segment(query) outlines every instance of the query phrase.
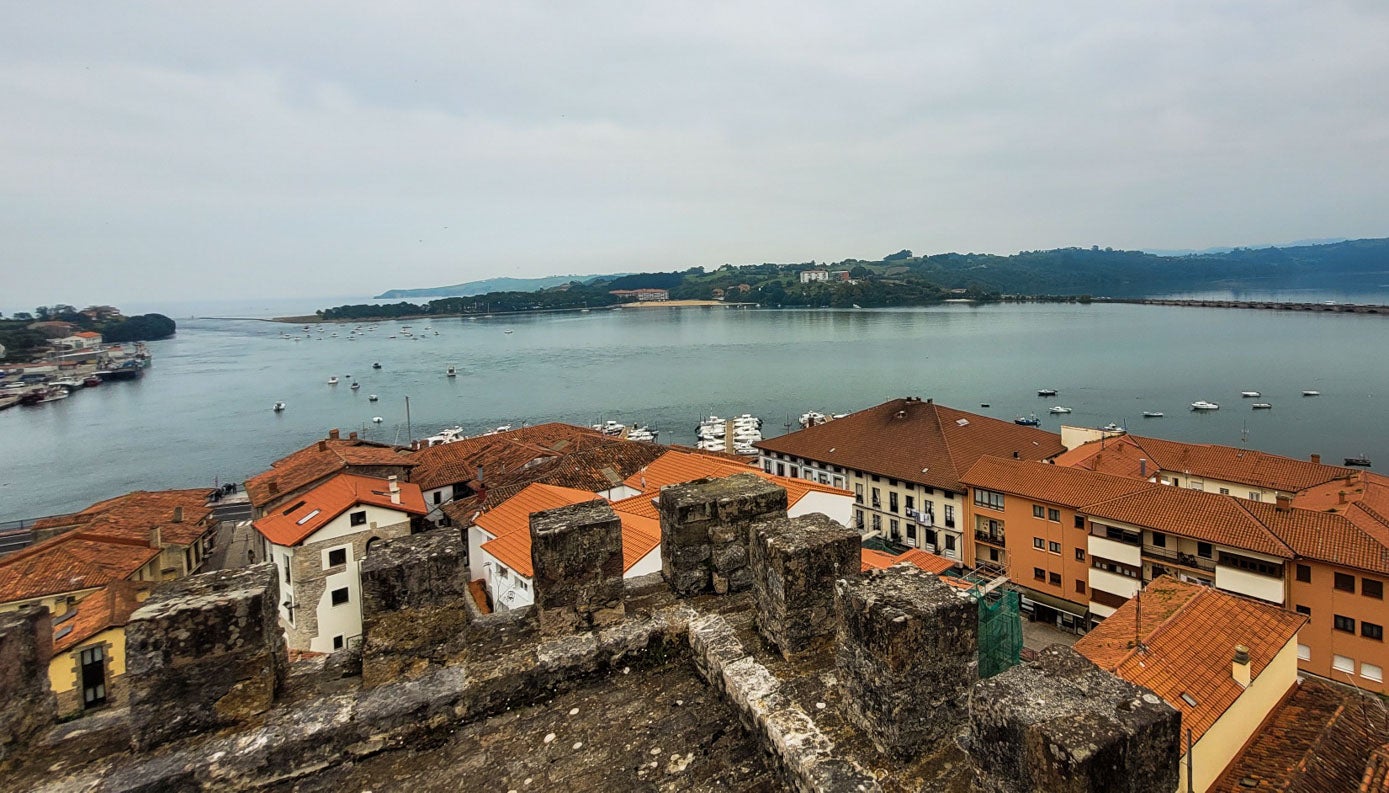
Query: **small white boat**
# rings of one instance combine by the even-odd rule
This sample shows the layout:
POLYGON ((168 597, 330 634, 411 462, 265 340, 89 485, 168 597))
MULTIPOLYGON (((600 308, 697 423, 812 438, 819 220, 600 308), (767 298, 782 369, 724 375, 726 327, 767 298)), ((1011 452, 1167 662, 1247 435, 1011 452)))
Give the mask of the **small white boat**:
POLYGON ((368 398, 369 402, 374 402, 378 401, 378 395, 374 394, 370 394, 368 398))
POLYGON ((608 420, 600 424, 592 425, 592 428, 604 435, 613 436, 620 436, 627 426, 614 420, 608 420))
POLYGON ((1071 408, 1063 406, 1054 406, 1049 409, 1049 413, 1056 414, 1068 414, 1072 412, 1071 408))
POLYGON ((282 412, 286 409, 286 404, 282 401, 278 401, 272 406, 272 411, 277 413, 282 412))
POLYGON ((457 374, 455 366, 449 366, 446 371, 446 376, 450 378, 456 377, 457 374))
POLYGON ((1211 411, 1219 409, 1219 405, 1216 403, 1203 400, 1199 400, 1190 404, 1193 411, 1211 411))
POLYGON ((378 424, 379 424, 383 422, 383 418, 379 416, 376 416, 372 418, 372 422, 378 424))
POLYGON ((350 388, 355 391, 356 390, 360 389, 360 383, 357 382, 353 382, 350 388))
POLYGON ((1104 432, 1110 432, 1121 433, 1127 431, 1124 427, 1113 422, 1111 422, 1098 429, 1104 432))
POLYGON ((641 441, 650 442, 655 441, 659 431, 651 430, 648 426, 642 426, 634 427, 629 430, 627 434, 627 440, 634 441, 641 441))
POLYGON ((1253 403, 1251 407, 1256 410, 1267 409, 1271 409, 1272 407, 1271 403, 1258 402, 1260 403, 1253 403))
POLYGON ((1313 396, 1319 396, 1320 392, 1316 390, 1304 390, 1301 392, 1304 397, 1313 396))
POLYGON ((1058 392, 1054 389, 1040 389, 1036 392, 1038 397, 1047 397, 1056 396, 1058 392))
POLYGON ((1160 411, 1145 411, 1141 414, 1144 418, 1148 418, 1163 417, 1164 413, 1160 411))
POLYGON ((514 331, 512 329, 508 328, 503 331, 505 335, 506 334, 512 334, 514 331))
POLYGON ((1242 391, 1240 395, 1243 398, 1257 398, 1261 396, 1261 393, 1257 391, 1242 391))
POLYGON ((338 379, 336 376, 332 376, 327 380, 327 384, 331 385, 335 385, 338 383, 338 379))

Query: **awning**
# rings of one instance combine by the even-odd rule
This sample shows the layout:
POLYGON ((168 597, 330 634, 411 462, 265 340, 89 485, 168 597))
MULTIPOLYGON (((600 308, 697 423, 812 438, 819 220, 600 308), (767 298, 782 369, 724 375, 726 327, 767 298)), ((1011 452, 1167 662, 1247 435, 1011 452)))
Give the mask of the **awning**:
POLYGON ((1088 613, 1088 606, 1082 606, 1061 598, 1019 587, 1019 591, 1024 603, 1038 604, 1082 618, 1086 617, 1088 613))

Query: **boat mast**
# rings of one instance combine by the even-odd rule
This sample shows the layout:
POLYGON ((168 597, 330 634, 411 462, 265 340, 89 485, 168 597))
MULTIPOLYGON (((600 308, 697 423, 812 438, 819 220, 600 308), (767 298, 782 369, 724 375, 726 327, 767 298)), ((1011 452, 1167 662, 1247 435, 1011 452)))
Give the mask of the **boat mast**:
POLYGON ((405 403, 407 423, 407 437, 408 445, 413 446, 413 434, 410 413, 410 400, 407 395, 405 398, 405 403))

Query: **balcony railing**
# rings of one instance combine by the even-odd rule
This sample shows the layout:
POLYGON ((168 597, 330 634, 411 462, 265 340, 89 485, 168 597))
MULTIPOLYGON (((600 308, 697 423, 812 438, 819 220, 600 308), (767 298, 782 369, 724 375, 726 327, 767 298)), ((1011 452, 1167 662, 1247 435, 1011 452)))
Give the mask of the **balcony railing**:
POLYGON ((975 530, 975 536, 976 540, 989 543, 1000 546, 1005 546, 1005 533, 1001 531, 992 532, 984 530, 975 530))
POLYGON ((1198 569, 1208 572, 1214 572, 1216 568, 1215 560, 1152 546, 1143 546, 1141 553, 1145 556, 1166 560, 1182 566, 1198 569))

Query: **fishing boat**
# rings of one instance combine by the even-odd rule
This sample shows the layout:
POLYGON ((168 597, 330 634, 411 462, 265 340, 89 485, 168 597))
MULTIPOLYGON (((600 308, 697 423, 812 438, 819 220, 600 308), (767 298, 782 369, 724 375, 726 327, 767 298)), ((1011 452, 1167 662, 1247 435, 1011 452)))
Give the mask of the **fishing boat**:
POLYGON ((331 385, 335 385, 339 382, 337 376, 330 376, 327 381, 327 384, 331 385))
POLYGON ((455 366, 449 366, 446 371, 446 376, 450 378, 456 377, 457 374, 455 366))
POLYGON ((1302 390, 1302 396, 1306 397, 1319 396, 1320 392, 1316 390, 1302 390))
POLYGON ((1018 417, 1014 419, 1014 424, 1025 426, 1040 426, 1040 420, 1035 413, 1027 417, 1018 417))
POLYGON ((277 413, 282 412, 286 409, 286 404, 282 401, 278 401, 273 404, 272 411, 277 413))
POLYGON ((1059 406, 1054 406, 1049 409, 1049 412, 1053 414, 1068 414, 1072 412, 1072 409, 1068 407, 1057 405, 1059 406))
POLYGON ((1058 392, 1054 389, 1041 389, 1037 390, 1037 397, 1047 397, 1056 396, 1058 392))
POLYGON ((1371 467, 1372 464, 1370 459, 1362 453, 1362 455, 1355 457, 1348 457, 1344 458, 1344 465, 1348 466, 1367 467, 1371 467))
POLYGON ((1203 400, 1199 400, 1191 403, 1191 409, 1197 411, 1213 411, 1219 409, 1219 405, 1216 403, 1203 400))
POLYGON ((1152 418, 1163 417, 1164 413, 1161 411, 1142 411, 1142 417, 1147 418, 1152 418))
POLYGON ((1252 409, 1257 410, 1261 410, 1272 409, 1272 403, 1258 402, 1260 403, 1254 403, 1251 405, 1252 409))
POLYGON ((1261 393, 1257 391, 1242 391, 1240 395, 1243 398, 1257 398, 1261 396, 1261 393))

